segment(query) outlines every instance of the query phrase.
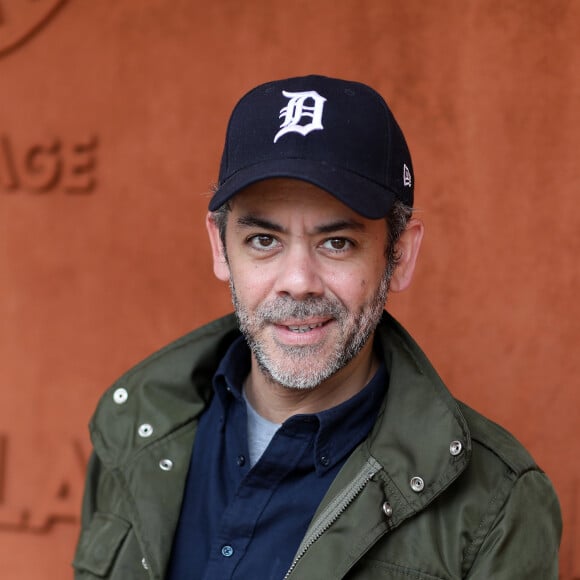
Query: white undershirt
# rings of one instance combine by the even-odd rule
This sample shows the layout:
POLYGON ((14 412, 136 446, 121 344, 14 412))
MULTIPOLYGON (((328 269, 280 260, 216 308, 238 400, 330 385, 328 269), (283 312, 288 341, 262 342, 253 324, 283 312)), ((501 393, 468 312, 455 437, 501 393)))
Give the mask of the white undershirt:
POLYGON ((250 465, 253 467, 258 461, 269 444, 274 435, 281 425, 268 420, 259 415, 249 402, 244 391, 243 395, 247 408, 247 426, 248 446, 250 458, 250 465))

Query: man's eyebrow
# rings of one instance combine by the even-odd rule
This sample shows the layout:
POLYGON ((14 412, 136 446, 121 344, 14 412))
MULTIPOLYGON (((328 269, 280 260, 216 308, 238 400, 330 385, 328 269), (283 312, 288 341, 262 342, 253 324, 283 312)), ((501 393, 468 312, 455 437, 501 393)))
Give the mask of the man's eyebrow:
POLYGON ((355 220, 348 220, 340 220, 326 224, 320 225, 315 228, 315 233, 332 233, 344 230, 348 230, 363 231, 367 229, 364 224, 355 220))
POLYGON ((283 233, 285 232, 285 229, 280 225, 263 218, 251 215, 244 215, 239 217, 236 221, 238 226, 252 228, 257 228, 283 233))

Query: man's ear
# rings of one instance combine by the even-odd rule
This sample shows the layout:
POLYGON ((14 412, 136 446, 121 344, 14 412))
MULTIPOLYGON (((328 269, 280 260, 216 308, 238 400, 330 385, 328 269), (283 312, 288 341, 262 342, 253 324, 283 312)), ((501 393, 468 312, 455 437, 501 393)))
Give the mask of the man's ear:
POLYGON ((406 289, 410 284, 412 279, 424 232, 424 225, 419 219, 410 219, 405 230, 401 235, 396 245, 396 253, 401 257, 393 273, 390 285, 390 290, 394 292, 399 292, 406 289))
POLYGON ((208 212, 206 216, 206 226, 212 250, 213 262, 213 268, 215 276, 222 281, 229 281, 230 277, 230 272, 226 257, 225 250, 222 243, 218 228, 212 216, 211 212, 208 212))

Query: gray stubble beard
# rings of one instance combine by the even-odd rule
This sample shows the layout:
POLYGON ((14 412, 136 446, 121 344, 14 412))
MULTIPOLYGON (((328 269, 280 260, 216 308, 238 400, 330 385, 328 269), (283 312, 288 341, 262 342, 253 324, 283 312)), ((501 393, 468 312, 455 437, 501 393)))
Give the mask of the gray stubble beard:
POLYGON ((366 302, 358 313, 353 314, 336 298, 309 298, 299 301, 286 297, 280 297, 260 305, 254 314, 249 313, 239 301, 233 280, 230 277, 230 286, 233 302, 241 331, 250 347, 260 370, 268 381, 290 389, 309 390, 313 389, 350 363, 360 352, 373 334, 380 320, 388 295, 392 269, 387 266, 374 295, 366 302), (321 350, 319 346, 293 346, 277 344, 282 356, 293 361, 289 368, 284 368, 268 354, 266 345, 259 337, 259 332, 269 324, 289 319, 300 320, 311 317, 332 317, 340 327, 342 338, 336 344, 331 354, 320 367, 313 368, 306 363, 321 350))

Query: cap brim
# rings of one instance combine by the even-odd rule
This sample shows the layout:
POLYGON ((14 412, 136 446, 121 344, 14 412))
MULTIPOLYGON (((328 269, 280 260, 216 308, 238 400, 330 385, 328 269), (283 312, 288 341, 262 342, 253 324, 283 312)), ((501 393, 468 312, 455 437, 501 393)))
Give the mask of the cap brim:
POLYGON ((396 198, 395 194, 386 188, 355 173, 333 167, 326 163, 303 159, 282 159, 266 161, 254 164, 235 173, 221 184, 209 203, 209 209, 213 212, 243 189, 257 182, 274 178, 293 178, 308 182, 324 190, 365 218, 374 219, 384 218, 391 208, 396 198))

